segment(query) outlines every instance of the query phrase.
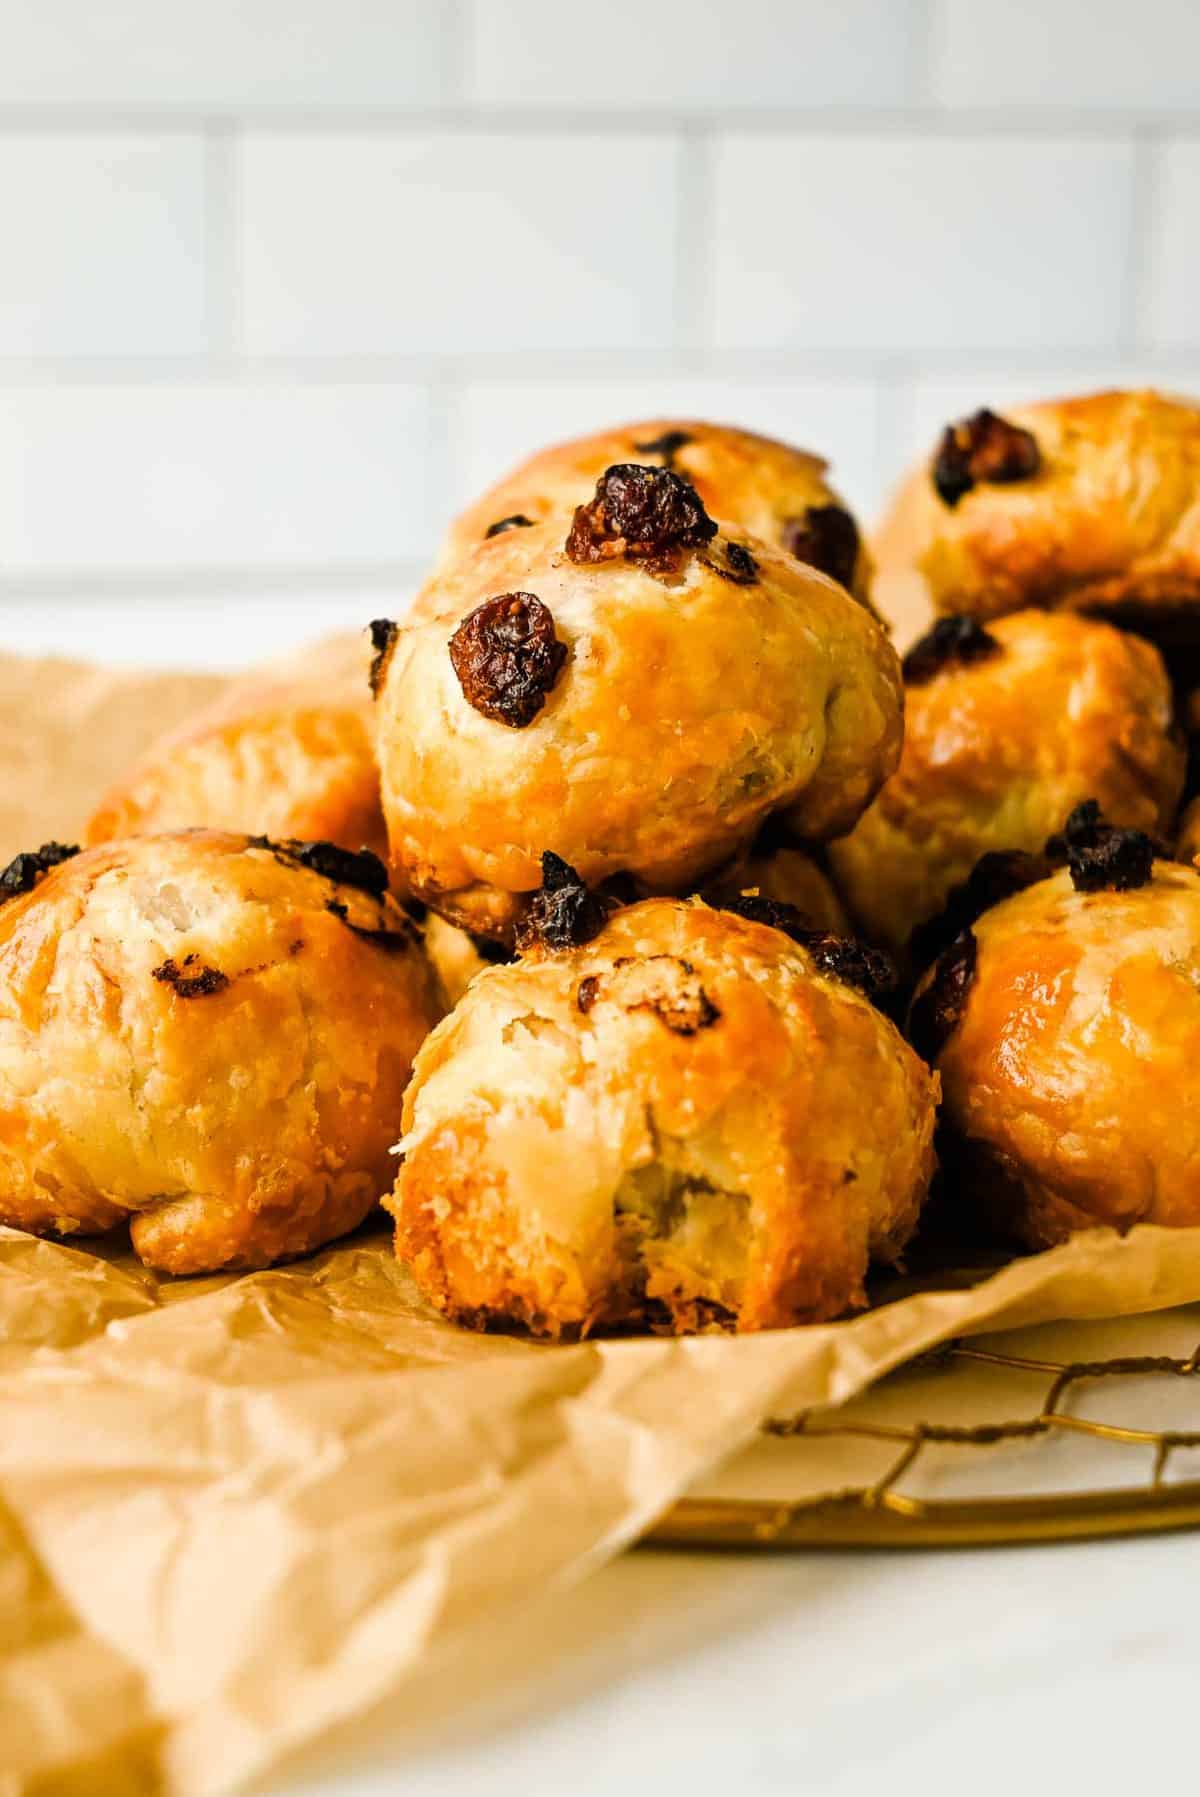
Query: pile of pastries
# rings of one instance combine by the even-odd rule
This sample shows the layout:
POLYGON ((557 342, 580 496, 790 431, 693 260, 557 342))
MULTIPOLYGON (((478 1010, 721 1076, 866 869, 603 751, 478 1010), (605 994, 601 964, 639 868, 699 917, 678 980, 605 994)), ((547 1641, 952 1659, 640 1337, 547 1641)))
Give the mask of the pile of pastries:
POLYGON ((47 842, 0 873, 0 1222, 69 1238, 127 1227, 140 1259, 169 1274, 260 1267, 344 1235, 381 1202, 395 1220, 396 1247, 426 1298, 457 1322, 569 1338, 601 1329, 758 1329, 834 1317, 864 1302, 868 1268, 903 1256, 936 1179, 959 1220, 1034 1247, 1096 1224, 1200 1224, 1200 812, 1188 739, 1200 724, 1200 405, 1141 391, 1098 395, 954 421, 912 472, 868 546, 816 455, 729 427, 661 418, 570 442, 529 458, 459 516, 408 616, 322 643, 233 684, 217 704, 153 747, 88 822, 85 848, 47 842), (887 621, 918 606, 934 621, 900 658, 887 621))

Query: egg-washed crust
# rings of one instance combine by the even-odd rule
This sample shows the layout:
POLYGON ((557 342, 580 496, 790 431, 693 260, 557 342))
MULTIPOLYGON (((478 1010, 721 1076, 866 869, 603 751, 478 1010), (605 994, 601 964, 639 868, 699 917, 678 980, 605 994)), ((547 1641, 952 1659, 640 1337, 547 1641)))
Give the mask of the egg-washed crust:
POLYGON ((386 852, 372 734, 371 672, 372 646, 369 633, 354 631, 327 638, 234 682, 215 702, 152 747, 133 770, 107 796, 87 826, 87 841, 93 844, 156 831, 203 827, 282 837, 329 840, 348 848, 386 852))
POLYGON ((610 429, 548 447, 519 464, 453 521, 438 562, 439 573, 490 535, 515 533, 553 517, 570 520, 576 507, 590 499, 596 482, 612 464, 652 464, 685 477, 695 488, 707 512, 814 565, 848 587, 863 603, 869 600, 870 562, 854 519, 826 479, 827 463, 820 457, 777 440, 727 426, 695 420, 652 419, 610 429))
POLYGON ((703 897, 716 908, 744 895, 754 895, 794 907, 809 928, 841 936, 853 936, 854 926, 829 873, 813 851, 764 842, 756 843, 749 855, 722 869, 704 884, 703 897))
POLYGON ((580 566, 565 555, 563 521, 494 536, 426 591, 428 617, 400 631, 377 704, 377 737, 392 867, 416 897, 473 932, 509 939, 527 895, 540 885, 542 851, 559 854, 593 888, 628 874, 648 892, 686 891, 749 849, 766 818, 780 814, 794 838, 823 838, 849 828, 897 761, 901 731, 899 666, 891 645, 867 613, 832 582, 765 544, 754 543, 754 584, 732 587, 697 549, 669 581, 622 557, 580 566), (524 729, 481 716, 462 691, 448 648, 463 618, 495 593, 534 594, 548 612, 567 657, 541 709, 524 729))
POLYGON ((898 769, 848 836, 828 848, 832 869, 850 909, 870 937, 900 953, 914 930, 938 913, 951 891, 988 851, 1038 851, 1076 804, 1093 797, 1110 822, 1157 835, 1169 834, 1182 787, 1187 752, 1173 725, 1172 691, 1160 656, 1152 645, 1106 624, 1065 614, 1027 611, 989 622, 988 633, 997 649, 964 666, 953 660, 906 692, 905 739, 898 769))
POLYGON ((752 1330, 832 1317, 861 1302, 869 1257, 894 1262, 913 1229, 932 1171, 937 1082, 892 1026, 856 989, 823 972, 806 950, 776 929, 693 901, 650 900, 615 912, 601 935, 575 951, 542 951, 478 974, 454 1012, 425 1043, 405 1103, 403 1163, 388 1207, 397 1221, 397 1250, 438 1308, 472 1326, 517 1326, 562 1339, 629 1325, 679 1332, 715 1326, 752 1330))
POLYGON ((129 1220, 134 1248, 147 1264, 172 1273, 255 1267, 310 1250, 359 1223, 395 1175, 389 1151, 413 1055, 443 1009, 416 930, 392 899, 332 880, 298 853, 314 845, 276 844, 218 832, 186 831, 94 847, 50 870, 31 890, 0 907, 0 1221, 37 1232, 88 1236, 129 1220))
POLYGON ((1078 890, 1067 868, 1025 889, 981 915, 973 926, 975 964, 959 1010, 935 1057, 943 1086, 943 1120, 959 1203, 984 1204, 1005 1230, 1033 1248, 1050 1245, 1083 1228, 1105 1223, 1123 1230, 1141 1222, 1175 1226, 1200 1225, 1200 872, 1158 859, 1147 882, 1131 890, 1078 890))
POLYGON ((1194 631, 1200 600, 1200 405, 1151 391, 1111 392, 1002 409, 1005 420, 1032 433, 1040 453, 1037 473, 1002 484, 982 478, 950 506, 937 493, 929 454, 907 477, 873 540, 884 610, 890 610, 888 594, 918 576, 935 611, 989 618, 1035 604, 1111 617, 1163 642, 1194 631))

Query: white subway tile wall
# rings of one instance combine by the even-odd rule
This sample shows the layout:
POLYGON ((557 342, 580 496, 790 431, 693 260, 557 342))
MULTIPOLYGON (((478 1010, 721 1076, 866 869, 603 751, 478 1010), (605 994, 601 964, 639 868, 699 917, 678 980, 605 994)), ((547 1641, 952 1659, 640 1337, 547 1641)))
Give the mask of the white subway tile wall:
POLYGON ((826 454, 847 497, 869 516, 903 463, 948 416, 980 403, 1129 381, 1200 390, 1200 4, 1183 0, 745 0, 702 8, 685 0, 612 0, 600 11, 555 0, 354 0, 0 0, 0 640, 30 645, 117 615, 143 618, 139 652, 194 655, 195 620, 210 615, 204 657, 237 661, 248 606, 301 625, 393 605, 417 580, 452 508, 545 439, 654 411, 722 416, 802 441, 826 454))

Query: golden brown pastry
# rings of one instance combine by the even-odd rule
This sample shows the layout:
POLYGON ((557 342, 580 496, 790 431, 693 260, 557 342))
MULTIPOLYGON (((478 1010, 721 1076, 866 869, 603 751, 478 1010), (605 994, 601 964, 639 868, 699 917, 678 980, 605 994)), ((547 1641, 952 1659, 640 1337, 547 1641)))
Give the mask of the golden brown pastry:
POLYGON ((426 953, 438 977, 448 1005, 456 1004, 470 982, 485 966, 508 958, 506 950, 485 938, 475 937, 433 912, 428 912, 422 926, 426 953))
POLYGON ((1100 621, 1028 610, 982 625, 970 618, 943 619, 905 658, 906 693, 905 736, 900 765, 851 834, 829 848, 836 879, 853 913, 868 935, 900 951, 914 928, 939 911, 952 887, 965 879, 980 856, 992 850, 1037 850, 1075 805, 1093 796, 1113 822, 1157 833, 1168 833, 1181 792, 1186 755, 1181 736, 1173 729, 1171 689, 1161 658, 1152 645, 1100 621))
POLYGON ((1200 872, 1154 857, 1154 844, 1140 832, 1115 830, 1084 806, 1072 817, 1059 847, 1069 864, 1050 875, 1032 866, 1023 877, 1044 876, 980 915, 957 936, 918 990, 911 1021, 913 1039, 941 1073, 956 1190, 964 1203, 983 1202, 1006 1229, 1033 1247, 1051 1244, 1090 1224, 1200 1224, 1200 872))
POLYGON ((747 895, 756 895, 792 908, 810 929, 847 937, 855 935, 853 925, 833 881, 811 853, 785 846, 774 848, 757 846, 750 856, 706 883, 703 895, 712 904, 727 904, 747 895))
POLYGON ((403 1163, 389 1207, 397 1219, 397 1249, 435 1304, 463 1323, 516 1322, 552 1338, 634 1323, 683 1332, 713 1324, 753 1330, 834 1316, 861 1301, 869 1257, 894 1262, 914 1227, 932 1172, 936 1083, 894 1027, 849 980, 872 977, 871 952, 821 936, 806 947, 772 926, 692 901, 654 900, 591 917, 588 896, 576 881, 569 929, 561 903, 542 920, 561 949, 532 945, 518 963, 482 972, 420 1053, 405 1105, 403 1163))
POLYGON ((1033 605, 1085 611, 1136 627, 1159 642, 1196 641, 1200 611, 1200 405, 1151 391, 1109 392, 1006 409, 1002 417, 985 410, 949 426, 935 450, 905 481, 873 542, 879 572, 877 595, 885 615, 912 611, 911 586, 915 575, 936 612, 988 618, 1033 605))
POLYGON ((157 831, 196 826, 332 841, 348 848, 386 852, 377 769, 371 736, 370 645, 366 632, 352 632, 309 645, 288 658, 237 680, 209 707, 159 742, 107 797, 88 825, 87 840, 94 843, 157 831))
POLYGON ((627 874, 651 891, 683 891, 749 848, 765 818, 778 813, 796 836, 824 838, 849 828, 898 758, 901 726, 899 664, 880 628, 837 584, 781 552, 709 520, 689 486, 668 472, 614 470, 565 536, 562 521, 500 534, 450 570, 425 594, 431 618, 399 630, 381 666, 377 739, 392 862, 412 892, 448 918, 482 934, 506 936, 538 881, 542 849, 555 849, 592 883, 627 874))
POLYGON ((1179 859, 1188 862, 1195 862, 1200 855, 1200 798, 1192 798, 1184 808, 1179 819, 1176 849, 1179 859))
POLYGON ((439 562, 443 569, 490 535, 558 518, 569 520, 575 507, 589 497, 599 477, 609 466, 622 463, 652 464, 679 472, 695 487, 707 511, 819 568, 866 601, 871 567, 854 519, 826 479, 827 463, 817 456, 780 441, 726 426, 692 420, 650 419, 548 447, 521 463, 460 515, 451 526, 439 562))
POLYGON ((255 1267, 310 1249, 356 1226, 395 1177, 390 1153, 413 1056, 441 1011, 416 930, 385 892, 386 871, 378 859, 321 844, 277 843, 204 830, 138 838, 77 853, 54 846, 15 860, 0 882, 0 1221, 40 1233, 96 1234, 129 1219, 133 1247, 145 1263, 172 1273, 255 1267))

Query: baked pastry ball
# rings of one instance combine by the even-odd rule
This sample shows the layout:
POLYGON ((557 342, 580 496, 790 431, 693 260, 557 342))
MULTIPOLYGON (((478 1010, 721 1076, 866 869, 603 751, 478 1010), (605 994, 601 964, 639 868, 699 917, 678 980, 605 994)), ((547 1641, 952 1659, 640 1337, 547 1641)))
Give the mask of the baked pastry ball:
POLYGON ((1187 751, 1172 721, 1172 692, 1162 660, 1153 645, 1098 620, 1027 610, 982 625, 970 617, 945 618, 905 656, 905 735, 900 766, 849 835, 829 849, 836 878, 853 914, 869 936, 900 951, 913 930, 939 911, 953 886, 965 879, 980 856, 994 850, 1037 850, 1075 805, 1093 796, 1114 823, 1167 834, 1182 790, 1187 751))
POLYGON ((133 1247, 145 1264, 173 1274, 256 1267, 309 1250, 357 1226, 391 1182, 395 1166, 389 1155, 414 1054, 441 1011, 415 928, 386 893, 386 870, 374 856, 315 845, 192 830, 145 837, 77 852, 57 847, 17 858, 0 882, 0 1221, 35 1232, 89 1236, 129 1220, 133 1247))
POLYGON ((197 826, 333 842, 350 849, 386 850, 372 733, 370 673, 372 650, 366 631, 331 636, 233 682, 217 701, 159 742, 106 798, 87 826, 87 841, 96 843, 139 834, 197 826))
POLYGON ((964 1202, 981 1202, 1007 1231, 1034 1248, 1055 1243, 1090 1225, 1200 1225, 1200 872, 1153 856, 1156 847, 1145 834, 1108 827, 1085 805, 1069 823, 1062 846, 1070 863, 987 910, 957 936, 919 987, 910 1022, 913 1039, 941 1073, 948 1160, 964 1202))
MULTIPOLYGON (((402 1166, 387 1204, 397 1221, 396 1246, 425 1293, 453 1319, 479 1327, 515 1323, 552 1338, 631 1324, 681 1332, 714 1324, 748 1331, 831 1317, 861 1302, 869 1258, 895 1261, 914 1227, 932 1173, 937 1081, 852 980, 872 977, 872 952, 822 935, 790 939, 783 929, 694 901, 650 900, 604 915, 569 870, 560 870, 559 900, 542 917, 561 927, 568 905, 575 929, 551 929, 557 949, 533 942, 517 963, 483 972, 421 1051, 405 1103, 402 1166)), ((764 912, 787 923, 786 906, 764 912)))
POLYGON ((593 884, 628 875, 650 893, 693 890, 708 873, 747 851, 767 817, 777 813, 794 835, 822 839, 849 828, 898 759, 901 729, 899 668, 893 649, 869 614, 832 581, 781 552, 710 520, 687 483, 667 470, 611 469, 565 534, 562 520, 494 536, 425 593, 431 617, 398 630, 380 682, 377 743, 392 864, 414 895, 472 932, 506 938, 539 880, 541 849, 550 845, 593 884))
POLYGON ((1200 405, 1151 391, 1109 392, 1007 409, 1002 417, 985 409, 948 426, 939 443, 903 485, 872 543, 879 570, 878 597, 887 616, 912 605, 903 593, 916 577, 935 612, 988 618, 1033 605, 1091 612, 1131 625, 1160 642, 1195 641, 1200 615, 1200 405))
POLYGON ((727 426, 693 420, 652 419, 603 431, 546 448, 522 462, 454 520, 438 562, 443 569, 488 537, 557 518, 569 520, 576 506, 589 498, 597 480, 612 464, 649 464, 678 472, 694 486, 708 512, 812 564, 866 601, 871 568, 855 519, 826 479, 828 464, 820 457, 780 441, 727 426))

